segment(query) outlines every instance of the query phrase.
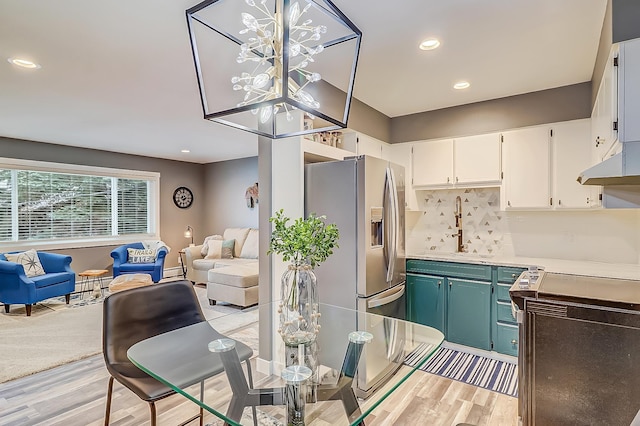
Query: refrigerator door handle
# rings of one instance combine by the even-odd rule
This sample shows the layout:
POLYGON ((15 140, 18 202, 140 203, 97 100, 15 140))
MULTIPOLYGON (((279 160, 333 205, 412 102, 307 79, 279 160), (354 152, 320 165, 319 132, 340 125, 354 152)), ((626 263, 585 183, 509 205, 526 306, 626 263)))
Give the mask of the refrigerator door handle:
POLYGON ((367 302, 367 308, 371 309, 386 305, 393 302, 397 300, 403 296, 405 292, 405 285, 400 285, 398 289, 394 289, 394 291, 391 295, 379 298, 374 298, 367 302))
POLYGON ((389 265, 387 277, 387 282, 393 282, 397 257, 398 236, 399 228, 399 219, 398 196, 395 175, 392 168, 388 166, 387 171, 389 178, 390 195, 392 210, 392 236, 391 245, 392 251, 389 260, 389 265))
POLYGON ((393 228, 391 224, 393 221, 392 189, 391 170, 387 167, 385 175, 384 195, 383 206, 384 213, 383 214, 384 240, 383 238, 383 253, 386 264, 387 275, 385 279, 388 284, 393 276, 392 271, 392 242, 394 238, 391 234, 393 228))

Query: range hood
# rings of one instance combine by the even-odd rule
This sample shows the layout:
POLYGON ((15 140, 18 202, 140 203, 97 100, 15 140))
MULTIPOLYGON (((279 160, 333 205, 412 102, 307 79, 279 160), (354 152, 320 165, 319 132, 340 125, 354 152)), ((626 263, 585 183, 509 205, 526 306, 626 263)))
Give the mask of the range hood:
POLYGON ((600 185, 604 186, 611 185, 640 185, 640 142, 625 142, 622 151, 582 172, 576 180, 583 185, 600 185))

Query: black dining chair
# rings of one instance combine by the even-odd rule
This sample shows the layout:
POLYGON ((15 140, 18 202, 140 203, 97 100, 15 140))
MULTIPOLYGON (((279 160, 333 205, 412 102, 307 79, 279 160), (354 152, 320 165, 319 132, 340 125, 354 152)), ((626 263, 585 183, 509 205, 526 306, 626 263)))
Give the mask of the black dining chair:
MULTIPOLYGON (((111 376, 109 380, 106 407, 105 426, 109 425, 114 378, 150 405, 151 426, 156 426, 156 411, 155 402, 175 393, 175 391, 144 372, 132 363, 127 356, 127 351, 132 345, 150 337, 205 321, 204 316, 192 285, 189 281, 174 281, 135 288, 114 293, 105 298, 103 309, 103 353, 106 367, 111 376)), ((241 362, 246 360, 248 380, 253 381, 249 360, 253 354, 251 348, 237 341, 236 347, 241 362)), ((203 422, 203 408, 200 412, 180 425, 184 425, 199 417, 201 426, 203 422)), ((219 373, 224 370, 222 363, 219 359, 219 368, 213 368, 219 373)), ((203 397, 204 383, 200 382, 201 397, 203 397)), ((223 336, 212 329, 212 333, 218 336, 223 336)), ((166 354, 170 358, 170 350, 166 354)))

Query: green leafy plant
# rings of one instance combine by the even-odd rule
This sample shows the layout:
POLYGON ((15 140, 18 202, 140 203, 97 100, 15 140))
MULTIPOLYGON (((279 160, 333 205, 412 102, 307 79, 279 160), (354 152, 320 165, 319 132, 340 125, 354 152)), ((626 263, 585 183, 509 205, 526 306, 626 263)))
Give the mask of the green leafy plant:
POLYGON ((312 213, 307 219, 297 218, 292 224, 286 225, 291 219, 285 216, 281 208, 269 221, 275 225, 271 235, 269 253, 273 252, 282 255, 284 261, 291 262, 297 266, 307 263, 313 268, 326 260, 333 252, 333 247, 338 247, 339 232, 336 224, 324 224, 325 216, 317 216, 312 213))

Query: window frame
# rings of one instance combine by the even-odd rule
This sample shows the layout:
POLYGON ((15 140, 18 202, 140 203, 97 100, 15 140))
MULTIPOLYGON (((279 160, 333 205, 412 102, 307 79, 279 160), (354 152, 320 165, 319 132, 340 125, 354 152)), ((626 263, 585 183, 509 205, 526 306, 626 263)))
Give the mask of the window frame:
MULTIPOLYGON (((65 239, 50 239, 23 241, 0 241, 0 252, 20 251, 34 248, 41 250, 94 247, 118 245, 149 239, 160 239, 160 173, 93 166, 18 159, 0 157, 0 169, 21 170, 68 174, 97 176, 115 178, 147 180, 148 193, 147 205, 148 213, 148 233, 65 239)), ((17 204, 17 183, 13 180, 14 189, 12 193, 12 205, 17 204)), ((17 227, 17 223, 12 223, 12 227, 17 227)), ((113 216, 117 213, 112 211, 113 216)))

